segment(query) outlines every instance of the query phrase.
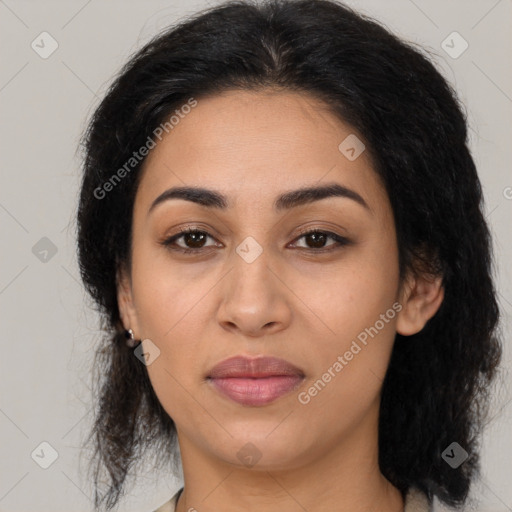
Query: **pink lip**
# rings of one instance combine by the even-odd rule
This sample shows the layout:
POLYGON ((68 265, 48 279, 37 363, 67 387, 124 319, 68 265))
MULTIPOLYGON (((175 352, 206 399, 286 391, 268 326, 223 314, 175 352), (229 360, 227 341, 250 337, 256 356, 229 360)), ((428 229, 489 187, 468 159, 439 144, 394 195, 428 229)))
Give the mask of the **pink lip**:
POLYGON ((243 356, 237 356, 228 359, 215 366, 208 376, 208 381, 220 392, 234 401, 243 405, 256 406, 268 404, 297 388, 304 379, 304 373, 295 366, 282 359, 271 357, 250 358, 243 356))

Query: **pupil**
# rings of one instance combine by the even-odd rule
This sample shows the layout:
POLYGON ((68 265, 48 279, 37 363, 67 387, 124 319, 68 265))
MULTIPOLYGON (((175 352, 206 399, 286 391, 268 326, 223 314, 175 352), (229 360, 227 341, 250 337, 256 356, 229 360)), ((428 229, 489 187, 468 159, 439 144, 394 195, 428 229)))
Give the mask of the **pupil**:
POLYGON ((201 244, 200 241, 197 245, 198 240, 196 239, 201 237, 204 238, 204 234, 200 233, 189 233, 188 232, 187 237, 192 238, 192 241, 193 247, 201 247, 201 244))
POLYGON ((313 233, 307 236, 314 239, 313 240, 314 247, 322 247, 325 242, 325 235, 321 233, 313 233), (320 240, 317 239, 315 243, 315 238, 319 236, 320 240))

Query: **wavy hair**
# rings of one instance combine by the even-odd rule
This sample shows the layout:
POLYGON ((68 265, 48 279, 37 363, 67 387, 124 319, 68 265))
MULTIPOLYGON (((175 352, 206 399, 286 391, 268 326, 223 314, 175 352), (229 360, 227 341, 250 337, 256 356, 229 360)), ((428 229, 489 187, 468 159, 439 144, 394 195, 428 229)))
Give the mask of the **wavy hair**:
POLYGON ((131 57, 118 74, 91 118, 82 140, 83 174, 77 216, 78 256, 82 280, 100 312, 104 334, 94 362, 97 378, 94 424, 88 439, 94 446, 95 507, 113 508, 123 493, 126 477, 145 453, 152 450, 162 464, 176 457, 176 427, 155 396, 145 368, 126 345, 116 297, 116 276, 121 265, 130 265, 132 211, 143 162, 137 163, 103 198, 97 193, 152 135, 155 129, 192 97, 199 99, 229 90, 262 90, 267 88, 307 94, 322 101, 336 117, 355 128, 362 136, 389 197, 393 211, 399 250, 400 279, 409 271, 443 275, 444 303, 420 333, 405 337, 397 334, 382 391, 379 424, 379 467, 384 476, 404 493, 413 485, 453 507, 465 502, 473 479, 480 473, 478 446, 488 409, 490 388, 500 361, 502 348, 498 334, 499 311, 492 274, 493 264, 490 233, 485 220, 481 186, 468 145, 466 116, 456 94, 422 49, 397 37, 379 23, 331 0, 231 1, 200 12, 161 32, 131 57), (454 441, 465 449, 469 458, 455 470, 442 459, 442 452, 454 441), (102 473, 108 477, 105 493, 99 491, 102 473))

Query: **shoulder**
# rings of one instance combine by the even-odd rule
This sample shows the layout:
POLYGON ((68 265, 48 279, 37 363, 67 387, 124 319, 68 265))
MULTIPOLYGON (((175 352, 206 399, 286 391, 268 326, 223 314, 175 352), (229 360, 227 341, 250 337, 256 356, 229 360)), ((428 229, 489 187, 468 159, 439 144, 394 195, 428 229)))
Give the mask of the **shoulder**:
POLYGON ((153 512, 175 512, 175 510, 177 502, 179 496, 183 490, 182 486, 175 494, 171 499, 163 504, 157 509, 153 512))

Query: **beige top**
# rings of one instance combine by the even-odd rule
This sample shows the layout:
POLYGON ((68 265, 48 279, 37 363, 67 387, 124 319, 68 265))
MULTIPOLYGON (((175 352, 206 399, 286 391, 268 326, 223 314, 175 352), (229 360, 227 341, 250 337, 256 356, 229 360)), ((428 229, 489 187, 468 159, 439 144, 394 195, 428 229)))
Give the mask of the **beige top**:
MULTIPOLYGON (((410 488, 406 496, 404 512, 432 512, 433 510, 432 505, 429 503, 425 494, 416 488, 410 488)), ((180 488, 171 499, 158 508, 155 512, 175 512, 175 510, 178 498, 184 488, 180 488)))

